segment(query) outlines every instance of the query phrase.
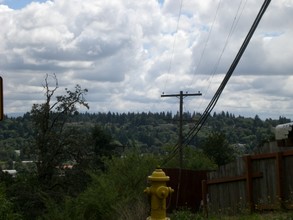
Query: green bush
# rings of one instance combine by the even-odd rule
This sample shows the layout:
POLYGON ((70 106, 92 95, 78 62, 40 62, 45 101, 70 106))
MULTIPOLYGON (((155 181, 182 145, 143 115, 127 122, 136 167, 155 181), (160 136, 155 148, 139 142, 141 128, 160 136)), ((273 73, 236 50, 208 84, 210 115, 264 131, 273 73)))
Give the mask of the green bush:
POLYGON ((14 213, 13 208, 13 203, 12 203, 6 198, 5 191, 3 186, 0 186, 0 220, 20 220, 22 219, 20 215, 16 213, 14 213))
POLYGON ((60 207, 49 200, 46 203, 48 213, 39 219, 47 220, 51 219, 62 220, 91 220, 100 219, 107 220, 118 219, 123 220, 146 219, 149 209, 147 198, 143 191, 147 184, 147 176, 151 174, 157 164, 157 160, 154 156, 147 154, 142 154, 136 149, 126 153, 121 157, 114 157, 111 159, 105 159, 104 162, 106 170, 103 172, 89 172, 92 180, 87 189, 76 198, 67 198, 60 207))

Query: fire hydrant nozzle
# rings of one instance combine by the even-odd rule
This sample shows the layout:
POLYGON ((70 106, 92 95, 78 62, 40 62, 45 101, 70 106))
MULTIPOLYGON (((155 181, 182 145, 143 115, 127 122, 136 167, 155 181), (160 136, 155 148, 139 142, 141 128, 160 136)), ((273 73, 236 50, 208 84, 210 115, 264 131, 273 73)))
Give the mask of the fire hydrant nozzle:
POLYGON ((166 187, 166 182, 169 181, 169 176, 166 176, 166 175, 162 169, 158 168, 157 168, 148 179, 151 183, 151 187, 147 187, 144 191, 146 193, 151 196, 151 216, 146 219, 149 220, 165 220, 170 219, 166 217, 166 208, 167 210, 166 203, 166 199, 174 190, 170 187, 166 187))

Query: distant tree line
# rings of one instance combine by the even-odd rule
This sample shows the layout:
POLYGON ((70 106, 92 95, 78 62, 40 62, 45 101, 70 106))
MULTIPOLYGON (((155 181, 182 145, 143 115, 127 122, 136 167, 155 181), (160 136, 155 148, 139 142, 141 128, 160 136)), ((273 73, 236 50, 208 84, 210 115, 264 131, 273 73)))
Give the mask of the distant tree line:
MULTIPOLYGON (((104 113, 100 112, 98 113, 75 113, 68 118, 67 127, 77 128, 86 132, 95 126, 98 126, 106 132, 110 134, 113 139, 119 145, 123 148, 134 146, 139 146, 150 152, 151 151, 157 152, 163 146, 176 144, 178 137, 178 116, 169 112, 151 113, 153 112, 131 113, 116 113, 110 112, 104 113)), ((222 112, 220 113, 214 113, 208 119, 206 124, 196 138, 191 141, 192 146, 199 147, 210 133, 216 131, 225 134, 229 144, 239 144, 245 147, 246 153, 253 151, 256 147, 261 147, 263 143, 274 139, 274 135, 273 128, 280 124, 287 123, 292 120, 284 117, 279 117, 279 119, 270 119, 261 120, 257 115, 253 118, 247 118, 240 116, 236 116, 228 112, 222 112)), ((0 123, 0 160, 15 160, 15 150, 20 150, 20 159, 25 160, 29 160, 34 159, 29 147, 33 141, 34 131, 32 128, 32 118, 29 112, 22 116, 14 118, 6 116, 4 120, 0 123)), ((190 113, 188 112, 184 114, 184 132, 187 133, 191 127, 200 116, 200 113, 190 113)))

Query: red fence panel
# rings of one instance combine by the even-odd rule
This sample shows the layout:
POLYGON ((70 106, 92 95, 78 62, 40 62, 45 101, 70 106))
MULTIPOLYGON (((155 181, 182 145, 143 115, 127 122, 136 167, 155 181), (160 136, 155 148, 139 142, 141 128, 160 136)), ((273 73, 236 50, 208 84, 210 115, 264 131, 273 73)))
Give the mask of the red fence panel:
POLYGON ((182 169, 172 168, 163 168, 166 175, 170 177, 170 181, 166 184, 173 188, 175 192, 171 196, 167 202, 168 207, 168 211, 170 212, 175 209, 182 207, 188 208, 192 211, 197 211, 199 210, 202 198, 202 180, 207 180, 207 171, 198 171, 182 169))

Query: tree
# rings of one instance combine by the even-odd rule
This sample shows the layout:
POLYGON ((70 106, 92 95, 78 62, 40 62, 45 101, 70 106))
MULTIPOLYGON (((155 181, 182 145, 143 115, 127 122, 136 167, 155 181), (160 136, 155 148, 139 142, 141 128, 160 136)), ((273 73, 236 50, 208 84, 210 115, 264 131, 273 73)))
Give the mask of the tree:
POLYGON ((65 134, 67 121, 77 110, 77 105, 83 106, 89 109, 89 107, 85 100, 84 96, 87 92, 87 89, 83 89, 78 85, 75 86, 75 91, 71 91, 66 88, 66 94, 62 95, 56 96, 56 101, 53 100, 55 93, 58 88, 58 81, 56 75, 46 75, 45 80, 45 84, 43 85, 45 92, 45 102, 41 104, 34 104, 30 113, 33 123, 35 131, 35 153, 37 156, 37 173, 39 181, 50 188, 53 187, 52 183, 53 177, 57 174, 58 170, 62 165, 62 163, 69 159, 70 155, 67 154, 67 149, 70 148, 70 143, 71 137, 65 134), (49 79, 53 79, 54 86, 50 88, 49 79))
POLYGON ((229 145, 229 144, 224 134, 219 132, 214 132, 209 135, 204 142, 202 148, 203 152, 212 160, 219 166, 224 165, 230 162, 234 159, 235 155, 235 149, 229 145))
POLYGON ((95 154, 103 157, 104 156, 108 157, 109 156, 111 155, 114 148, 115 147, 111 145, 112 138, 110 134, 102 129, 102 128, 96 125, 93 129, 92 132, 92 137, 94 149, 95 154))
MULTIPOLYGON (((200 170, 213 170, 217 168, 217 164, 205 154, 202 151, 191 146, 185 146, 183 158, 184 158, 183 168, 185 169, 200 170)), ((173 168, 178 168, 178 157, 174 157, 169 160, 168 160, 164 166, 164 167, 173 168)), ((172 148, 168 147, 165 147, 168 153, 168 156, 171 152, 172 148)))

